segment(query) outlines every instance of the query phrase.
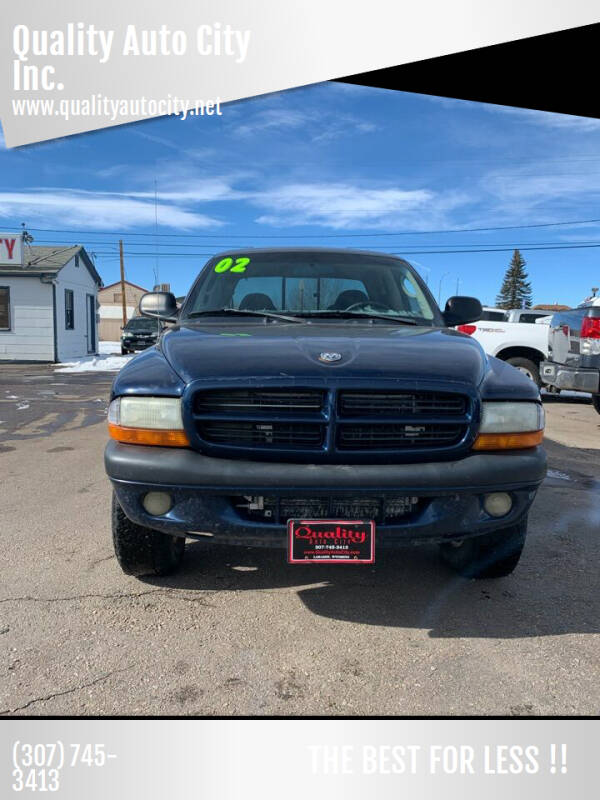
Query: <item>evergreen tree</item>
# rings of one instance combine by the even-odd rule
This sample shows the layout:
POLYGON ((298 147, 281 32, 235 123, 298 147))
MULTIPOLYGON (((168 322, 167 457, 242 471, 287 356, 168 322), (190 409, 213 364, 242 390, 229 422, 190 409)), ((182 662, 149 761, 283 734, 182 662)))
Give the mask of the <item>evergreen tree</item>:
POLYGON ((515 248, 511 261, 505 274, 501 288, 496 300, 496 306, 505 309, 514 309, 527 308, 531 307, 532 299, 531 283, 527 280, 528 275, 525 269, 526 262, 518 249, 515 248))

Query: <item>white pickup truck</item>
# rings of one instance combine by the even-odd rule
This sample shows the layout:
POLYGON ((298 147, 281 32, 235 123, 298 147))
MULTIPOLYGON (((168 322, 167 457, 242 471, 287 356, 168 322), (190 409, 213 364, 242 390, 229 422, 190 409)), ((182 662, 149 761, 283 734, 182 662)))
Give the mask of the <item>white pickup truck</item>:
POLYGON ((539 319, 535 322, 511 322, 495 319, 484 319, 468 324, 458 326, 458 330, 475 338, 482 346, 486 353, 504 360, 525 374, 541 388, 542 383, 540 377, 540 363, 548 358, 549 324, 551 317, 539 319))

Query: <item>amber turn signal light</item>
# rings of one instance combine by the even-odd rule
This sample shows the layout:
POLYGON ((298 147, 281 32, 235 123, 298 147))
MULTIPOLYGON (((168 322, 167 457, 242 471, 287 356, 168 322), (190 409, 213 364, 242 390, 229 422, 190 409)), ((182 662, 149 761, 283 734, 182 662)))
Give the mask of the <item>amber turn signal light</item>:
POLYGON ((108 428, 110 437, 116 441, 133 444, 161 446, 166 447, 189 447, 190 443, 184 430, 166 430, 154 429, 132 428, 109 423, 108 428))
POLYGON ((517 433, 487 433, 479 434, 473 445, 473 450, 496 450, 521 449, 534 447, 542 443, 543 437, 543 430, 533 432, 517 433))

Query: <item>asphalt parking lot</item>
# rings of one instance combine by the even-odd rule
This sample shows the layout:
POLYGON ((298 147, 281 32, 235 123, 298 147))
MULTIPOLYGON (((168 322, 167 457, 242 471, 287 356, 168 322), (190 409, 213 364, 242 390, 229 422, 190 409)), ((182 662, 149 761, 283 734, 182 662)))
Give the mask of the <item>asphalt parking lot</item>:
POLYGON ((549 475, 531 511, 528 544, 516 573, 498 581, 471 581, 457 577, 438 561, 435 549, 417 548, 386 553, 374 567, 288 567, 283 552, 207 546, 200 542, 189 542, 184 569, 174 577, 141 581, 123 575, 114 560, 109 525, 110 488, 102 467, 107 399, 113 375, 106 373, 63 374, 46 366, 1 366, 0 379, 1 548, 0 632, 3 660, 0 670, 0 713, 5 715, 226 714, 497 714, 502 715, 597 714, 600 706, 600 572, 598 568, 600 523, 600 417, 584 397, 547 397, 549 475))

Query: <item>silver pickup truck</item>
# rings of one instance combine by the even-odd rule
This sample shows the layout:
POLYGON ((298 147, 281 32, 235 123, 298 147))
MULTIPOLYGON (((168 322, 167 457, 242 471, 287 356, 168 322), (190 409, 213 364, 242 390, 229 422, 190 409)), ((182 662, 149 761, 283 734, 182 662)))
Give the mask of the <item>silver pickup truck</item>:
POLYGON ((594 407, 600 414, 600 298, 594 298, 575 309, 559 312, 553 315, 550 325, 549 336, 549 357, 540 364, 541 379, 544 383, 557 389, 591 392, 594 407))

